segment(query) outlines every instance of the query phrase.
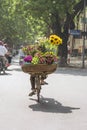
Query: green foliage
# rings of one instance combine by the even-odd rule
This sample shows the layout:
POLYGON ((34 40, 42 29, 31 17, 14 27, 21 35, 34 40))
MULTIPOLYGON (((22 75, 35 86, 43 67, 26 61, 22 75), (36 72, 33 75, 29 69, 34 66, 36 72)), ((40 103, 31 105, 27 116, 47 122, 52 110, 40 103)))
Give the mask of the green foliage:
POLYGON ((0 12, 0 39, 4 39, 3 40, 10 43, 11 44, 18 44, 24 42, 28 42, 33 43, 35 40, 37 36, 37 35, 41 35, 45 34, 42 32, 44 32, 45 24, 42 19, 38 20, 38 19, 32 17, 30 14, 26 15, 28 11, 24 9, 25 5, 26 5, 26 1, 24 0, 4 0, 0 1, 0 7, 1 5, 0 12), (42 27, 43 25, 43 29, 42 27))
POLYGON ((58 14, 59 18, 58 19, 61 26, 63 26, 63 23, 66 17, 66 13, 67 11, 72 12, 73 5, 76 4, 77 0, 0 0, 0 39, 2 39, 5 41, 10 43, 11 44, 19 44, 24 42, 29 43, 34 43, 35 40, 39 37, 46 36, 50 34, 51 31, 52 33, 52 23, 55 23, 55 14, 58 14))

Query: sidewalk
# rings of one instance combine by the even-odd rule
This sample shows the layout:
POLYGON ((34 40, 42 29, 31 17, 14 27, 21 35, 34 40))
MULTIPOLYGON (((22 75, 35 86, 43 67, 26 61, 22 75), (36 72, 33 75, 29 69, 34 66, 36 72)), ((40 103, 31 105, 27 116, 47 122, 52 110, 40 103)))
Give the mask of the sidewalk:
MULTIPOLYGON (((82 68, 83 61, 81 57, 70 57, 70 62, 69 66, 77 68, 82 68)), ((85 59, 84 62, 85 68, 87 68, 87 59, 85 59)))

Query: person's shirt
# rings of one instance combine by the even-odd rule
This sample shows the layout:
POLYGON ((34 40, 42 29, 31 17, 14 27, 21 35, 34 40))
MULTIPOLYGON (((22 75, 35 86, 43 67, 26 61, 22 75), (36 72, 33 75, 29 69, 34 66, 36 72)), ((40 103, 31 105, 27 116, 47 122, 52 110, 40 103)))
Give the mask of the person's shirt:
POLYGON ((5 55, 8 51, 5 46, 0 45, 0 56, 5 56, 5 55))

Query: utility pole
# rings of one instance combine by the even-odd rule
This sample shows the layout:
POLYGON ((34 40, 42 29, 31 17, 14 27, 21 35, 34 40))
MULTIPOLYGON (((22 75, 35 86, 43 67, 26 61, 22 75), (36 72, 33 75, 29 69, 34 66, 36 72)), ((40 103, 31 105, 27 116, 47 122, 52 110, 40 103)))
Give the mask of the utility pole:
POLYGON ((86 26, 86 20, 85 22, 86 18, 86 14, 85 10, 86 4, 86 0, 84 0, 84 9, 83 16, 84 14, 83 19, 83 31, 84 33, 83 38, 83 42, 82 55, 82 68, 85 68, 85 38, 86 26))

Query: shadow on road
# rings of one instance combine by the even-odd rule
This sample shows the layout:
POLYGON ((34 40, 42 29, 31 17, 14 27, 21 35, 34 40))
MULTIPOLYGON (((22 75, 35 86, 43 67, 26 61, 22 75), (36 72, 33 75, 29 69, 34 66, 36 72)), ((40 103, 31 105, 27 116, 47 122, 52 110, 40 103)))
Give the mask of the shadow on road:
POLYGON ((68 106, 64 106, 60 103, 52 98, 41 98, 41 99, 40 103, 34 104, 33 105, 29 105, 29 109, 30 108, 34 111, 40 111, 44 112, 57 113, 72 113, 73 110, 77 110, 81 108, 70 107, 68 106))

